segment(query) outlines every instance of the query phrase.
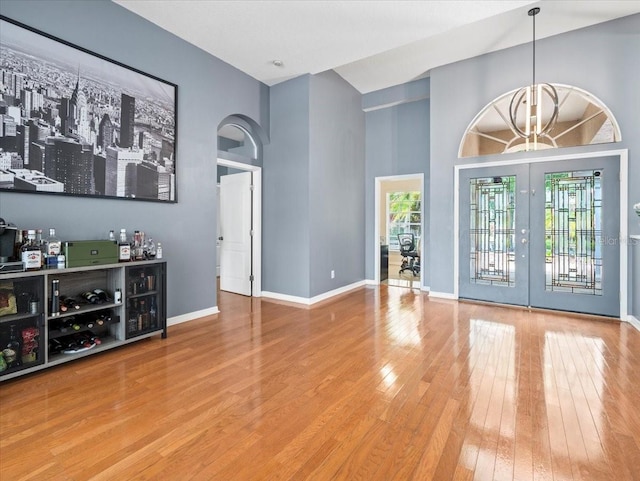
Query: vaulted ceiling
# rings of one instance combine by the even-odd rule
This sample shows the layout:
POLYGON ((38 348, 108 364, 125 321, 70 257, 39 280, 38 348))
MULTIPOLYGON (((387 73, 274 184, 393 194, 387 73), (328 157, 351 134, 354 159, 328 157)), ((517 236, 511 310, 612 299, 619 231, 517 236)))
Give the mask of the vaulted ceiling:
POLYGON ((426 76, 431 68, 531 41, 532 37, 532 23, 527 11, 534 6, 542 7, 541 13, 536 18, 536 38, 542 38, 640 12, 640 0, 605 1, 593 0, 545 0, 534 2, 523 0, 430 0, 426 1, 343 0, 114 0, 115 2, 268 85, 272 85, 303 74, 315 74, 332 68, 363 94, 426 76))

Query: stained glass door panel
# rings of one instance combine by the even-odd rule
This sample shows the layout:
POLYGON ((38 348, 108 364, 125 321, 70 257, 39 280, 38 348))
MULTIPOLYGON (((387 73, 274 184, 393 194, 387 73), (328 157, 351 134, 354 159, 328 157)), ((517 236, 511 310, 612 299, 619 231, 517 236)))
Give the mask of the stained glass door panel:
POLYGON ((620 261, 619 222, 619 161, 615 156, 548 163, 531 164, 530 179, 531 185, 537 188, 531 199, 531 225, 540 226, 540 232, 531 234, 531 295, 530 304, 535 307, 541 307, 619 317, 619 265, 620 261))
POLYGON ((460 184, 460 283, 459 288, 460 296, 464 298, 483 300, 512 304, 526 304, 528 300, 528 186, 528 166, 511 166, 510 167, 473 169, 461 171, 460 184))

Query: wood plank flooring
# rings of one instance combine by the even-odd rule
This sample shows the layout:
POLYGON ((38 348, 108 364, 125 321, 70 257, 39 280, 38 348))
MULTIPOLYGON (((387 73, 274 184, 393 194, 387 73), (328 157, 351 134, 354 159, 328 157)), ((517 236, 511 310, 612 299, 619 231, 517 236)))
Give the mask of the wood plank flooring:
POLYGON ((309 309, 220 293, 218 315, 171 327, 167 339, 154 338, 0 384, 0 479, 4 481, 33 480, 383 480, 640 480, 640 334, 629 325, 546 313, 431 299, 420 291, 383 286, 363 288, 309 309))

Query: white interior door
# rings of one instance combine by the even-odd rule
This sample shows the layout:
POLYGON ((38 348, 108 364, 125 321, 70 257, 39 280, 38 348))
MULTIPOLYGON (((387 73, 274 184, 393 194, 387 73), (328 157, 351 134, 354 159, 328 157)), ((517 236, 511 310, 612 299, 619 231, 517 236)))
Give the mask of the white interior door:
POLYGON ((220 242, 221 232, 221 223, 220 216, 221 218, 220 197, 220 185, 216 185, 217 207, 217 215, 216 238, 216 277, 220 277, 220 262, 221 254, 220 248, 221 240, 220 242))
POLYGON ((220 184, 220 289, 226 291, 244 295, 252 296, 252 284, 251 280, 252 256, 251 230, 252 218, 252 194, 251 190, 252 176, 251 171, 235 174, 222 176, 220 184))

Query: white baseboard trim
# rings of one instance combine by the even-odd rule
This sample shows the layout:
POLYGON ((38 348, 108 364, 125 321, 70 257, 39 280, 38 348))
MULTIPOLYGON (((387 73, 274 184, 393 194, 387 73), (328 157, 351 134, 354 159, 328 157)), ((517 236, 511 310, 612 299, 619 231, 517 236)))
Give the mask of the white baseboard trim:
POLYGON ((367 282, 363 280, 349 285, 338 288, 310 298, 306 298, 284 294, 266 291, 262 291, 262 297, 305 305, 309 306, 333 297, 364 286, 367 282))
POLYGON ((220 312, 217 306, 209 308, 184 314, 168 318, 167 321, 167 326, 175 325, 197 319, 203 317, 216 314, 220 312))
POLYGON ((428 296, 435 298, 439 298, 446 299, 457 300, 457 297, 452 293, 440 292, 434 291, 430 291, 428 296))
POLYGON ((632 315, 628 315, 627 317, 627 321, 635 328, 639 331, 640 331, 640 320, 632 315))
MULTIPOLYGON (((371 285, 375 286, 380 284, 375 281, 376 280, 371 279, 367 279, 364 281, 365 285, 371 285)), ((421 286, 420 289, 425 292, 430 292, 430 287, 428 286, 421 286)))

